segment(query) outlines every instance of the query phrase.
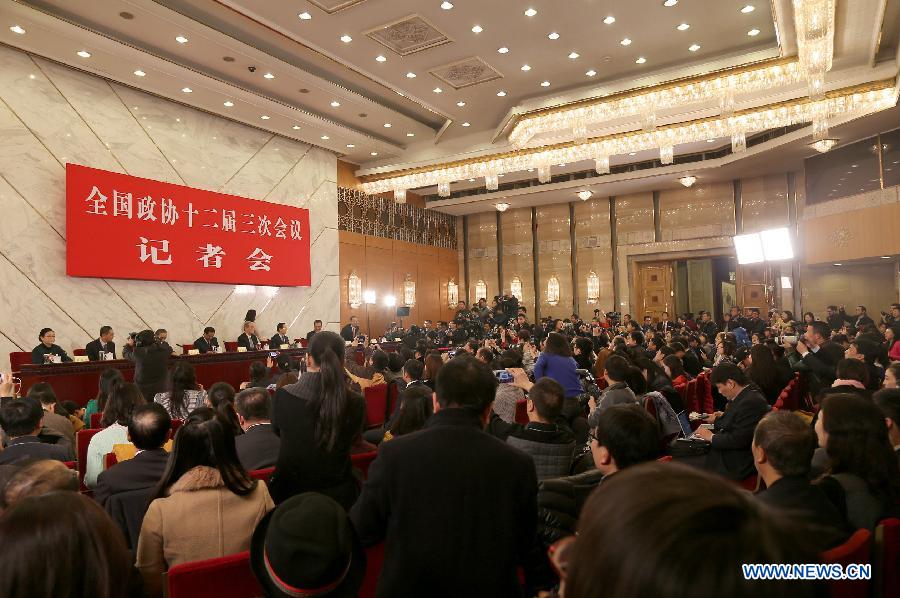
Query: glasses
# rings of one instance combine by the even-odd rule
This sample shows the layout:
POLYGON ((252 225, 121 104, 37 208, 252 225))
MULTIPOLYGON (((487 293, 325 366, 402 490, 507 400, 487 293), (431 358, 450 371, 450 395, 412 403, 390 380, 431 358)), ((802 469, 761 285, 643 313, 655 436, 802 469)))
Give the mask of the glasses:
POLYGON ((599 443, 598 439, 594 433, 590 432, 588 434, 588 444, 589 444, 594 441, 598 441, 598 443, 599 443))
POLYGON ((566 580, 568 567, 572 557, 576 538, 575 536, 568 536, 557 541, 548 548, 547 554, 552 567, 562 582, 566 580))

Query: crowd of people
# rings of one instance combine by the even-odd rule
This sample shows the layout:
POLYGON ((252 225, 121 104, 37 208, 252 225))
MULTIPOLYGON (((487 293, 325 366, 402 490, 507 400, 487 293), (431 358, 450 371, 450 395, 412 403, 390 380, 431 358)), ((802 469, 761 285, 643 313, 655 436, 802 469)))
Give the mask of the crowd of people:
MULTIPOLYGON (((0 596, 161 596, 164 572, 175 565, 249 550, 252 570, 266 595, 356 595, 366 571, 364 548, 386 543, 378 596, 637 596, 728 595, 819 595, 822 587, 815 581, 744 580, 741 563, 810 563, 861 528, 871 530, 884 518, 897 515, 900 502, 900 337, 900 304, 874 321, 861 305, 852 316, 841 308, 829 308, 825 320, 734 307, 717 323, 710 313, 636 320, 615 314, 528 323, 527 312, 509 297, 497 297, 493 307, 460 305, 454 321, 385 331, 392 350, 368 339, 353 319, 339 334, 315 330, 302 361, 285 355, 252 365, 240 390, 221 382, 203 389, 188 362, 171 363, 153 383, 127 383, 115 367, 101 373, 97 396, 84 406, 58 401, 50 384, 35 384, 20 398, 9 375, 0 384, 3 448, 0 455, 0 546, 13 547, 0 562, 0 596), (399 399, 380 425, 368 425, 365 389, 395 385, 399 399), (713 413, 688 413, 681 389, 700 375, 709 379, 715 397, 713 413), (102 414, 80 467, 88 493, 79 493, 78 475, 62 463, 74 460, 74 437, 98 413, 102 414), (798 373, 808 398, 797 412, 772 408, 782 390, 798 373), (378 451, 363 482, 350 455, 378 451), (715 575, 697 574, 696 550, 696 546, 715 575), (753 495, 739 486, 755 474, 761 483, 753 495), (249 473, 274 467, 267 483, 249 473), (106 467, 109 452, 118 463, 106 467)), ((109 352, 102 333, 96 352, 109 352)))

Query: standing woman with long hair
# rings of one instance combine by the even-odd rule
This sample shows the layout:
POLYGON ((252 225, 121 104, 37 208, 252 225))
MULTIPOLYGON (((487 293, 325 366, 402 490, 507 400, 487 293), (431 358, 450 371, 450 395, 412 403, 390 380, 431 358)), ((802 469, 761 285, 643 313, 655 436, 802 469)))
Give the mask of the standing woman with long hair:
POLYGON ((87 403, 83 417, 85 427, 90 428, 91 415, 95 413, 102 413, 106 405, 107 400, 110 393, 110 389, 115 382, 123 380, 122 372, 115 368, 107 368, 101 374, 99 380, 99 387, 97 396, 87 403))
POLYGON ((334 332, 322 331, 313 336, 307 351, 307 372, 300 377, 298 382, 278 389, 273 400, 272 429, 281 439, 280 450, 270 488, 273 497, 278 504, 297 494, 312 491, 328 495, 349 510, 359 494, 358 484, 352 472, 350 451, 353 441, 362 431, 365 419, 365 404, 363 398, 349 390, 344 371, 344 340, 334 332))
POLYGON ((242 467, 236 453, 233 434, 211 408, 204 407, 194 410, 176 434, 171 455, 162 478, 151 494, 152 499, 143 520, 136 553, 136 565, 144 579, 144 596, 162 596, 162 575, 168 568, 182 563, 220 557, 249 550, 252 533, 257 524, 274 506, 265 484, 252 479, 242 467))

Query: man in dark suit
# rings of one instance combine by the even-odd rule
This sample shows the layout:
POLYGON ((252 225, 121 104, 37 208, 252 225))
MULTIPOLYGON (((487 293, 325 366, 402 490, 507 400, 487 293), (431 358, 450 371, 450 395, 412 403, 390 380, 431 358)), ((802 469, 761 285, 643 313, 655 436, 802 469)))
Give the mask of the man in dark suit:
POLYGON ((378 583, 377 596, 521 596, 516 567, 525 564, 535 539, 537 482, 534 463, 529 456, 484 432, 484 427, 490 415, 498 380, 488 366, 469 355, 451 359, 439 372, 433 397, 434 414, 426 424, 426 428, 413 434, 404 435, 382 444, 358 499, 349 514, 365 547, 386 541, 386 556, 378 583))
POLYGON ((115 359, 115 343, 113 342, 114 332, 111 326, 106 325, 101 327, 99 338, 88 343, 85 348, 89 361, 96 361, 101 360, 101 353, 108 353, 112 355, 111 359, 115 359))
POLYGON ((198 350, 200 354, 203 354, 217 351, 219 347, 219 342, 215 336, 216 332, 215 328, 208 326, 204 328, 203 335, 194 341, 194 348, 198 350))
POLYGON ((66 447, 41 442, 38 435, 41 430, 43 416, 44 412, 39 402, 31 398, 24 398, 11 400, 0 409, 0 425, 9 439, 6 449, 0 452, 0 465, 7 465, 23 459, 46 459, 62 461, 67 461, 70 456, 66 447))
POLYGON ((255 351, 260 350, 260 345, 258 337, 256 335, 255 323, 251 321, 245 321, 243 325, 243 331, 237 340, 238 348, 243 347, 248 351, 255 351))
POLYGON ((760 311, 757 307, 750 310, 750 317, 747 321, 747 331, 749 335, 756 334, 760 335, 761 338, 766 328, 766 322, 760 318, 760 311))
POLYGON ((676 327, 674 322, 670 320, 669 312, 662 312, 660 319, 657 325, 657 331, 664 334, 664 333, 669 331, 673 331, 676 327))
POLYGON ((750 382, 746 375, 738 366, 728 363, 723 363, 712 370, 710 380, 728 402, 725 412, 717 412, 708 415, 707 423, 713 423, 713 429, 699 428, 695 434, 711 443, 705 462, 705 468, 734 480, 742 480, 754 473, 754 465, 751 447, 754 431, 758 421, 769 411, 769 405, 764 396, 749 386, 750 382))
POLYGON ((94 492, 94 499, 102 506, 106 506, 111 496, 124 492, 151 488, 157 484, 164 474, 169 456, 163 447, 171 427, 171 418, 165 409, 157 403, 150 403, 134 409, 128 428, 128 439, 135 445, 137 452, 132 459, 118 463, 114 466, 100 473, 94 492))
POLYGON ((813 373, 818 377, 823 387, 831 387, 836 377, 837 363, 844 358, 844 351, 842 346, 829 340, 830 334, 830 328, 828 324, 817 320, 809 326, 801 341, 797 343, 796 351, 801 357, 802 363, 813 373))
POLYGON ((314 335, 319 332, 323 330, 323 324, 322 320, 318 319, 314 321, 313 330, 309 331, 306 336, 307 344, 311 341, 314 335))
POLYGON ((701 333, 705 334, 710 341, 713 341, 718 331, 718 327, 711 315, 708 311, 703 311, 701 314, 701 321, 698 328, 701 333))
POLYGON ((269 342, 269 349, 279 349, 283 345, 290 345, 290 340, 287 335, 287 326, 285 322, 277 323, 276 332, 271 338, 269 342))
POLYGON ((790 411, 776 411, 768 414, 757 425, 753 439, 752 452, 756 469, 767 489, 755 495, 758 499, 776 509, 785 511, 806 528, 809 535, 817 545, 819 553, 844 542, 850 533, 846 519, 835 507, 818 486, 809 483, 809 475, 813 453, 817 443, 816 435, 802 418, 790 411))
POLYGON ((360 335, 359 319, 356 315, 350 317, 350 323, 343 327, 339 335, 346 341, 352 341, 360 335))
POLYGON ((235 445, 238 457, 243 467, 248 471, 268 468, 274 466, 278 458, 280 447, 280 438, 273 432, 271 422, 271 398, 267 390, 263 388, 249 388, 240 392, 235 398, 235 409, 244 434, 235 437, 235 445))

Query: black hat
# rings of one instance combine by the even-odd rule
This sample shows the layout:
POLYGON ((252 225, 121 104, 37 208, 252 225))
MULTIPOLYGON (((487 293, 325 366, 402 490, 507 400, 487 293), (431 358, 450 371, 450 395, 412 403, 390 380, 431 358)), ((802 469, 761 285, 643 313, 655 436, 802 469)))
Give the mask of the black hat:
POLYGON ((331 498, 317 493, 305 493, 290 498, 265 516, 254 531, 251 541, 250 554, 251 568, 267 596, 298 598, 328 597, 332 598, 355 597, 364 579, 366 568, 366 556, 345 510, 331 498))

